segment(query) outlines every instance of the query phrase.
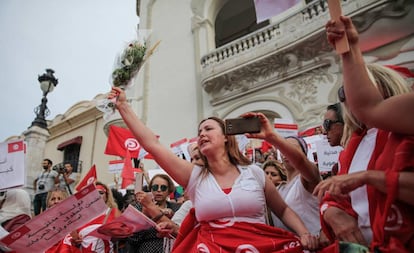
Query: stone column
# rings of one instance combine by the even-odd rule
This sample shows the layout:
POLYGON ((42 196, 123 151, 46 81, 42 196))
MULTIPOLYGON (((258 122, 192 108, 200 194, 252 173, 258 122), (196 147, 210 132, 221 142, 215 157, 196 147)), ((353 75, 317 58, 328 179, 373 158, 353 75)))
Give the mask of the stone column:
POLYGON ((34 191, 33 186, 33 182, 37 175, 42 171, 41 164, 44 158, 44 152, 47 140, 50 136, 49 130, 36 126, 32 126, 23 133, 26 144, 26 152, 25 169, 26 173, 25 188, 29 193, 33 194, 34 191))

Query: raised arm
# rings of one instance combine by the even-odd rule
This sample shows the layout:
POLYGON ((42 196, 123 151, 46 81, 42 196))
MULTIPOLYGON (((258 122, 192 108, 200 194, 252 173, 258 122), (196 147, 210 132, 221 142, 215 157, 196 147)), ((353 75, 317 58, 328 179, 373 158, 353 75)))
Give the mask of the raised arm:
POLYGON ((346 31, 350 48, 349 52, 342 54, 343 73, 346 102, 352 112, 358 119, 366 124, 389 131, 405 134, 414 135, 414 114, 406 114, 407 108, 414 108, 414 93, 410 93, 396 96, 384 100, 378 89, 374 87, 373 83, 369 78, 358 40, 358 32, 349 17, 341 16, 341 20, 344 24, 344 28, 337 28, 335 21, 329 21, 326 25, 327 36, 329 43, 334 44, 336 40, 342 37, 346 31))
POLYGON ((261 132, 256 134, 246 134, 247 137, 252 138, 256 138, 263 139, 278 148, 285 157, 287 157, 294 167, 300 172, 302 180, 308 191, 312 193, 314 188, 321 180, 321 178, 317 166, 309 160, 305 154, 296 148, 284 138, 276 133, 273 128, 269 121, 264 114, 260 113, 247 113, 241 116, 246 117, 251 117, 256 116, 260 118, 261 124, 261 132))
POLYGON ((318 241, 316 236, 312 235, 306 227, 300 217, 287 205, 278 192, 276 188, 270 180, 271 179, 266 178, 265 185, 265 195, 267 204, 271 211, 278 216, 281 221, 288 227, 294 231, 300 238, 301 242, 305 249, 309 249, 312 250, 318 248, 318 241))
POLYGON ((108 99, 115 99, 116 107, 127 126, 143 148, 151 154, 156 162, 179 184, 186 188, 192 171, 193 165, 189 162, 177 156, 169 149, 161 144, 155 134, 139 119, 127 102, 125 92, 121 89, 114 86, 108 96, 108 99))

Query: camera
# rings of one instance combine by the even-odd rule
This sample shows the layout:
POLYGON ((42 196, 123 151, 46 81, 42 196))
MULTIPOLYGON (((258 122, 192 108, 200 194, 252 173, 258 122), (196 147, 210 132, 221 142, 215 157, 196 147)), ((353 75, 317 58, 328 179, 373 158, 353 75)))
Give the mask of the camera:
POLYGON ((39 184, 38 187, 39 190, 44 190, 45 189, 45 185, 43 184, 39 184))
POLYGON ((67 169, 65 168, 63 163, 58 163, 60 164, 56 164, 55 167, 54 165, 52 169, 56 171, 61 174, 63 174, 67 172, 67 169))
POLYGON ((63 167, 64 168, 58 168, 58 173, 65 174, 63 173, 67 173, 67 169, 63 167))

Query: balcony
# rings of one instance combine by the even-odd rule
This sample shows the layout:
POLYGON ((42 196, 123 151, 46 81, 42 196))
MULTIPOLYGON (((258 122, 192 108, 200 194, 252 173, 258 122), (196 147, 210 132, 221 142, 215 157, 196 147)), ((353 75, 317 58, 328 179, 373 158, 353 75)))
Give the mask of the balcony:
MULTIPOLYGON (((322 56, 332 54, 332 48, 328 45, 324 31, 324 27, 329 17, 327 0, 317 0, 278 22, 273 22, 268 26, 216 49, 201 58, 201 81, 203 89, 210 95, 210 102, 213 106, 221 104, 246 95, 269 86, 284 82, 306 72, 314 71, 322 67, 332 64, 332 59, 322 56)), ((383 18, 385 10, 389 10, 387 15, 399 16, 408 14, 404 8, 404 1, 376 0, 342 0, 343 13, 352 17, 360 32, 368 28, 379 16, 383 18), (394 8, 398 5, 403 8, 394 8)))

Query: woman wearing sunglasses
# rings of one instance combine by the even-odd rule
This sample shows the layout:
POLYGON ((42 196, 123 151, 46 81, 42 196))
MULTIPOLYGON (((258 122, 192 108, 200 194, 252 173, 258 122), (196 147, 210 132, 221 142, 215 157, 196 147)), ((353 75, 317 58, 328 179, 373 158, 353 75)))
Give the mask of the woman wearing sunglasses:
MULTIPOLYGON (((165 174, 158 174, 153 176, 149 184, 150 193, 140 191, 136 193, 136 198, 137 202, 135 207, 149 217, 155 222, 158 223, 162 221, 168 221, 179 208, 180 204, 168 201, 168 196, 175 191, 175 185, 169 176, 165 174)), ((163 253, 164 238, 157 236, 158 231, 154 228, 150 228, 150 229, 138 232, 132 236, 127 238, 127 252, 144 253, 163 253)))
MULTIPOLYGON (((343 103, 345 127, 343 137, 344 149, 339 158, 340 169, 338 175, 322 182, 315 188, 314 194, 324 201, 321 206, 321 220, 324 231, 334 239, 361 244, 370 247, 371 252, 414 252, 414 222, 412 193, 414 193, 414 173, 410 172, 414 166, 413 154, 414 146, 414 138, 393 134, 373 127, 373 123, 358 115, 348 96, 348 86, 352 81, 356 86, 370 84, 376 93, 381 94, 381 99, 387 101, 393 96, 403 96, 409 92, 406 82, 398 73, 389 68, 374 64, 364 64, 357 43, 356 31, 349 18, 340 17, 345 24, 351 49, 348 53, 342 54, 345 89, 341 87, 338 91, 339 100, 343 103)), ((328 39, 332 44, 339 37, 335 35, 345 33, 335 27, 335 22, 331 21, 326 24, 328 39)), ((388 121, 397 121, 395 115, 387 114, 388 121)), ((370 95, 364 93, 365 99, 370 95)))

